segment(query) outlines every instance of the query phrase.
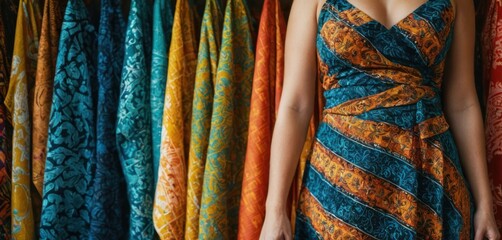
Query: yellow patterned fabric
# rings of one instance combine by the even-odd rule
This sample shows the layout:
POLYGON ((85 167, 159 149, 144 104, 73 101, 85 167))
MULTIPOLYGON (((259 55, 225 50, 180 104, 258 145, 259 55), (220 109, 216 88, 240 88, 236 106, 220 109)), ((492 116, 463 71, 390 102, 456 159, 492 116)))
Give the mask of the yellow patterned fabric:
POLYGON ((205 164, 206 160, 210 129, 215 80, 218 61, 218 55, 221 43, 221 39, 223 14, 219 0, 207 0, 205 7, 201 29, 201 35, 199 49, 193 102, 191 136, 188 164, 187 206, 187 213, 185 231, 185 239, 197 239, 199 231, 199 219, 201 198, 205 164))
POLYGON ((41 20, 41 16, 37 1, 31 0, 24 0, 20 2, 16 27, 15 39, 11 74, 8 92, 5 100, 5 104, 10 114, 13 127, 12 172, 12 239, 35 239, 35 234, 31 192, 30 159, 31 146, 30 141, 31 128, 30 123, 30 100, 29 91, 34 81, 36 70, 38 48, 39 32, 41 20))
POLYGON ((189 147, 193 93, 197 55, 196 54, 196 42, 192 9, 188 0, 179 0, 176 4, 169 58, 163 121, 160 163, 153 215, 155 228, 161 239, 181 239, 184 235, 186 204, 186 188, 187 168, 186 164, 189 147))
POLYGON ((228 0, 225 11, 222 42, 217 71, 209 144, 205 170, 199 224, 199 239, 235 239, 237 236, 239 207, 248 129, 249 115, 249 108, 254 65, 253 42, 249 15, 247 7, 243 0, 228 0))

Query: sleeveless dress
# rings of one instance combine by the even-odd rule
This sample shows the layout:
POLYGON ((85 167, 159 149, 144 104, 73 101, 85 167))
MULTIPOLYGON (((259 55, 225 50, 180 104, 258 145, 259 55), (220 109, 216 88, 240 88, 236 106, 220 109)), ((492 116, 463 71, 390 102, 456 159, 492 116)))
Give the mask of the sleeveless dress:
POLYGON ((454 140, 442 110, 441 87, 446 56, 452 42, 455 13, 453 3, 448 0, 428 0, 389 29, 346 0, 328 0, 323 6, 318 20, 317 49, 325 106, 312 151, 305 170, 295 225, 295 239, 472 239, 473 200, 469 186, 464 176, 454 140))

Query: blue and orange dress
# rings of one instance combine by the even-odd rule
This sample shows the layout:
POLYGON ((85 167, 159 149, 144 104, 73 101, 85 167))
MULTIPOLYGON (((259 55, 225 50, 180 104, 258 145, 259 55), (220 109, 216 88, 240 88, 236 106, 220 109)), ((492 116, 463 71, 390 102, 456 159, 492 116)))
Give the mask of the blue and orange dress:
POLYGON ((388 28, 346 0, 327 0, 323 6, 318 20, 317 49, 325 104, 322 120, 316 133, 316 140, 305 170, 296 221, 295 235, 297 239, 472 239, 473 199, 462 169, 454 140, 442 110, 441 89, 446 57, 452 41, 455 15, 454 3, 449 0, 428 0, 400 21, 388 28))

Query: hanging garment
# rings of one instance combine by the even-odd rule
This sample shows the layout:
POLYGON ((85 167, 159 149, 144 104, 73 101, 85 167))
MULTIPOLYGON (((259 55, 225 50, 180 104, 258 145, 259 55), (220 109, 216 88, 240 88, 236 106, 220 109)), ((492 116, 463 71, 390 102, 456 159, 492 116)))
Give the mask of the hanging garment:
POLYGON ((35 235, 34 220, 32 204, 30 166, 31 139, 30 108, 30 93, 35 78, 36 70, 39 34, 41 19, 41 14, 39 10, 38 2, 31 0, 24 0, 19 3, 19 9, 17 17, 16 30, 11 72, 8 92, 5 98, 5 104, 11 116, 13 129, 12 144, 12 194, 11 198, 12 230, 12 239, 33 239, 35 235))
POLYGON ((502 23, 502 6, 498 0, 491 0, 488 4, 489 6, 482 34, 483 58, 483 81, 486 91, 486 137, 488 166, 493 198, 494 202, 495 216, 498 227, 502 232, 502 116, 502 37, 502 29, 499 28, 502 23))
POLYGON ((251 30, 249 13, 246 4, 243 0, 228 0, 225 11, 222 42, 217 70, 209 144, 204 177, 199 226, 199 238, 210 239, 235 239, 237 235, 240 198, 249 119, 249 108, 253 76, 254 62, 254 49, 251 30))
POLYGON ((205 162, 206 162, 211 120, 214 90, 218 60, 218 55, 221 44, 221 39, 223 19, 223 14, 220 0, 207 0, 206 3, 202 22, 197 64, 194 92, 191 126, 190 147, 188 161, 187 205, 187 212, 185 230, 185 239, 198 239, 199 233, 199 219, 205 162))
POLYGON ((8 89, 10 76, 11 65, 12 61, 14 40, 16 27, 17 14, 18 10, 19 0, 4 0, 0 2, 0 80, 2 85, 0 85, 0 94, 5 98, 8 89))
POLYGON ((173 21, 173 10, 171 4, 171 0, 155 0, 153 8, 153 33, 152 42, 153 46, 152 57, 151 78, 150 89, 150 101, 152 117, 152 134, 154 183, 156 184, 158 178, 158 174, 160 155, 160 151, 162 132, 162 125, 165 93, 167 78, 168 52, 168 47, 170 46, 171 40, 173 21))
POLYGON ((31 138, 32 148, 31 168, 32 174, 31 178, 36 190, 32 192, 32 198, 34 211, 35 227, 38 229, 40 217, 44 170, 45 170, 46 150, 49 119, 52 97, 52 91, 56 65, 56 59, 58 51, 60 32, 67 1, 51 0, 46 0, 45 3, 42 22, 38 56, 36 77, 34 84, 32 110, 32 134, 31 138))
POLYGON ((81 239, 89 237, 90 219, 93 215, 90 209, 92 203, 93 193, 90 188, 95 168, 95 155, 96 140, 95 133, 94 100, 93 87, 96 81, 96 72, 95 45, 96 35, 94 26, 90 24, 87 9, 82 0, 70 0, 67 5, 62 26, 54 82, 52 104, 48 132, 47 154, 44 179, 42 211, 40 234, 40 239, 81 239))
POLYGON ((196 42, 192 9, 189 0, 179 0, 176 4, 171 42, 169 54, 169 60, 162 128, 162 138, 160 163, 154 210, 154 221, 157 232, 162 239, 178 239, 184 236, 186 205, 186 184, 187 170, 186 163, 188 154, 190 135, 190 126, 196 63, 196 42))
POLYGON ((472 219, 474 208, 468 183, 465 178, 452 134, 442 112, 440 90, 447 53, 451 45, 455 15, 454 8, 450 0, 429 0, 400 21, 388 28, 346 0, 329 0, 323 5, 319 19, 319 30, 317 36, 317 48, 326 103, 322 120, 317 131, 312 156, 307 163, 296 222, 295 239, 305 239, 321 237, 329 238, 335 231, 340 238, 369 239, 471 239, 473 231, 472 219))
POLYGON ((9 154, 10 154, 10 140, 7 133, 8 125, 6 109, 3 105, 0 108, 0 239, 11 239, 11 195, 11 178, 11 170, 9 154))
POLYGON ((152 218, 154 191, 153 160, 152 155, 151 117, 150 100, 150 86, 151 42, 151 7, 147 1, 141 0, 132 0, 131 3, 125 40, 125 51, 120 88, 116 134, 119 157, 126 180, 130 211, 129 222, 129 239, 152 239, 154 235, 154 230, 152 218))
POLYGON ((279 0, 265 0, 261 17, 256 50, 256 63, 254 71, 254 76, 250 109, 248 138, 242 187, 242 192, 239 215, 239 226, 238 239, 259 239, 265 216, 265 205, 268 188, 270 157, 272 134, 281 97, 284 73, 284 49, 286 25, 282 13, 279 0))
POLYGON ((124 176, 118 156, 115 134, 117 117, 117 109, 124 51, 125 19, 122 13, 121 0, 101 0, 100 19, 97 41, 98 47, 98 57, 97 74, 98 86, 96 119, 96 162, 94 176, 91 187, 93 192, 91 208, 92 216, 90 220, 90 237, 98 239, 125 239, 127 235, 128 218, 129 214, 128 210, 127 191, 124 176))
POLYGON ((15 21, 17 17, 18 1, 10 0, 8 1, 0 1, 0 239, 11 239, 11 168, 12 170, 11 145, 12 127, 8 119, 8 113, 4 104, 4 100, 8 90, 14 41, 13 36, 15 36, 15 21))

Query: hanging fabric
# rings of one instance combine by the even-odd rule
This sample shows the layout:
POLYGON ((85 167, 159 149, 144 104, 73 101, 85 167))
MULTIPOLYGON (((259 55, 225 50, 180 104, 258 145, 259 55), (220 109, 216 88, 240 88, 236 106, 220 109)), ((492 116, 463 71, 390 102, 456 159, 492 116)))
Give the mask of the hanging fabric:
POLYGON ((502 98, 502 31, 499 26, 502 24, 502 6, 499 0, 490 0, 486 21, 483 30, 482 37, 484 73, 483 78, 487 95, 486 100, 486 138, 488 166, 490 179, 494 203, 495 216, 498 227, 502 232, 502 138, 502 106, 501 102, 502 98))
POLYGON ((152 116, 152 141, 153 149, 154 183, 156 184, 158 177, 158 172, 160 156, 160 151, 162 131, 162 125, 167 74, 168 56, 168 47, 170 46, 171 40, 173 20, 173 10, 171 0, 155 0, 153 8, 153 31, 152 44, 153 44, 152 59, 150 93, 150 100, 152 116))
POLYGON ((31 130, 30 117, 30 88, 33 84, 35 78, 36 70, 41 14, 39 10, 38 2, 31 0, 24 0, 20 2, 17 18, 14 48, 12 62, 12 68, 10 78, 8 93, 5 99, 5 105, 11 115, 13 129, 12 144, 13 142, 12 157, 12 207, 11 211, 12 217, 12 239, 33 239, 35 236, 35 232, 31 190, 30 161, 31 144, 30 139, 31 130))
POLYGON ((96 35, 94 27, 90 24, 87 9, 82 0, 70 0, 67 5, 62 26, 54 82, 52 104, 49 124, 46 165, 44 179, 42 212, 40 234, 40 239, 53 239, 88 238, 90 219, 93 214, 90 210, 91 201, 93 194, 90 190, 90 186, 93 176, 95 157, 95 124, 92 85, 96 81, 95 60, 94 56, 96 35))
POLYGON ((208 151, 205 170, 199 224, 199 238, 214 239, 233 239, 237 238, 239 205, 248 130, 249 110, 254 64, 254 48, 248 9, 244 0, 228 0, 225 11, 222 42, 219 59, 215 85, 214 100, 208 151))
POLYGON ((8 88, 8 84, 10 77, 11 66, 13 53, 13 49, 16 26, 17 14, 18 10, 19 0, 4 0, 0 2, 0 79, 1 83, 0 88, 2 96, 5 97, 7 93, 8 88))
POLYGON ((11 168, 12 170, 11 145, 12 127, 8 119, 8 113, 4 104, 4 100, 8 90, 14 41, 16 20, 17 18, 18 1, 13 0, 0 1, 0 237, 7 239, 11 239, 11 168))
MULTIPOLYGON (((7 0, 3 1, 0 1, 0 94, 4 99, 7 94, 9 84, 12 59, 13 54, 14 40, 16 28, 17 14, 18 10, 19 0, 7 0)), ((3 104, 3 98, 1 103, 3 104)))
POLYGON ((100 239, 125 239, 127 235, 128 215, 127 191, 124 176, 118 156, 115 135, 118 99, 124 53, 125 19, 122 12, 121 0, 101 0, 99 28, 98 33, 98 59, 97 72, 98 88, 97 92, 96 131, 96 163, 94 177, 91 188, 93 193, 91 206, 92 212, 90 227, 90 237, 100 239))
POLYGON ((130 211, 129 222, 129 231, 128 235, 130 239, 151 239, 155 236, 152 217, 154 190, 151 125, 150 90, 151 38, 151 23, 152 9, 148 1, 140 0, 132 0, 131 3, 125 40, 125 51, 120 90, 118 110, 116 135, 120 161, 123 169, 126 181, 130 211))
POLYGON ((194 25, 194 14, 190 0, 179 0, 176 4, 170 49, 167 82, 165 93, 165 102, 163 115, 161 153, 159 172, 154 210, 154 220, 156 229, 161 239, 178 239, 184 237, 184 231, 186 211, 186 188, 187 168, 186 163, 188 154, 190 135, 190 125, 196 62, 196 41, 194 25))
POLYGON ((53 80, 55 75, 56 60, 58 52, 59 40, 61 28, 67 1, 51 0, 46 0, 44 6, 39 47, 36 76, 34 84, 31 122, 32 120, 32 137, 31 135, 32 150, 31 161, 32 181, 36 191, 32 191, 35 225, 38 230, 40 220, 41 202, 42 195, 47 143, 49 119, 52 97, 53 80))
POLYGON ((220 0, 206 0, 201 29, 201 34, 198 54, 192 113, 191 127, 190 148, 188 162, 187 206, 187 213, 185 229, 185 239, 198 239, 199 227, 199 218, 205 162, 207 157, 207 152, 210 129, 214 90, 218 60, 218 55, 221 43, 223 12, 220 0))
POLYGON ((242 187, 242 193, 239 216, 239 226, 238 239, 258 239, 260 235, 265 216, 265 205, 269 180, 269 167, 272 135, 282 91, 284 71, 284 47, 286 26, 279 0, 265 0, 261 17, 256 50, 256 58, 249 119, 249 131, 242 187))

